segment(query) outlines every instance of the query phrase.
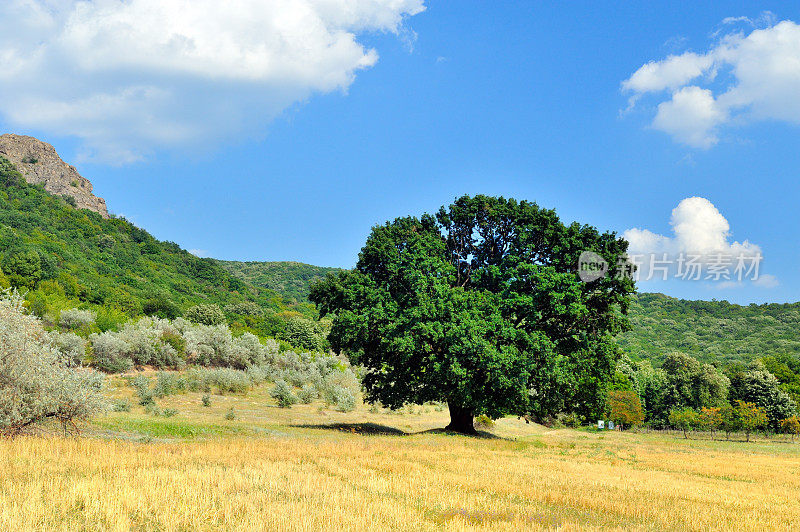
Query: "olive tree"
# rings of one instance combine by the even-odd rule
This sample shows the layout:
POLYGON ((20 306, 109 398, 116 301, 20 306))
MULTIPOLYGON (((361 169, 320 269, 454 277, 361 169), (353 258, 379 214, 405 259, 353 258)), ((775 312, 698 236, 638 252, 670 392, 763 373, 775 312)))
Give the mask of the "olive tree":
POLYGON ((13 436, 46 419, 60 420, 66 431, 69 425, 75 428, 75 421, 87 419, 105 408, 101 393, 102 377, 94 371, 70 368, 62 353, 52 343, 51 336, 46 333, 37 318, 24 313, 21 297, 15 292, 10 294, 6 291, 0 299, 0 433, 13 436))
POLYGON ((329 341, 335 350, 346 352, 356 364, 367 368, 363 379, 367 399, 396 409, 409 402, 447 401, 451 418, 449 429, 472 434, 474 416, 528 415, 541 420, 566 410, 587 416, 605 411, 606 386, 620 353, 613 336, 627 327, 626 313, 634 285, 630 277, 616 274, 624 263, 627 243, 613 233, 600 233, 594 228, 576 223, 564 225, 553 212, 526 201, 483 196, 463 197, 434 215, 400 218, 372 229, 354 270, 329 276, 311 289, 311 300, 317 304, 322 316, 334 315, 329 341), (578 260, 584 250, 599 254, 610 264, 610 274, 582 283, 578 273, 578 260))

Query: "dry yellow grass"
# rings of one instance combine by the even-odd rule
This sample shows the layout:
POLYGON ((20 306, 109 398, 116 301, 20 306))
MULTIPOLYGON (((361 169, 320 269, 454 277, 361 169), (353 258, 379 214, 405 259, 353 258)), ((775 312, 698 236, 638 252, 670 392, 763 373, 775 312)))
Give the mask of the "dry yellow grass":
POLYGON ((191 427, 203 438, 142 442, 119 439, 28 437, 0 442, 0 530, 58 529, 63 530, 304 530, 553 529, 699 529, 800 530, 800 444, 691 441, 651 434, 599 433, 549 429, 509 419, 500 421, 491 431, 499 437, 478 439, 428 432, 407 435, 367 435, 308 426, 317 423, 375 423, 415 431, 444 424, 446 412, 398 416, 361 410, 348 414, 319 412, 317 406, 300 406, 288 411, 266 407, 260 396, 214 398, 213 409, 196 408, 197 396, 189 395, 171 398, 164 404, 185 405, 177 417, 155 421, 139 412, 112 414, 98 424, 103 427, 133 427, 145 434, 181 433, 181 427, 191 427), (234 403, 242 418, 226 423, 220 415, 234 403))

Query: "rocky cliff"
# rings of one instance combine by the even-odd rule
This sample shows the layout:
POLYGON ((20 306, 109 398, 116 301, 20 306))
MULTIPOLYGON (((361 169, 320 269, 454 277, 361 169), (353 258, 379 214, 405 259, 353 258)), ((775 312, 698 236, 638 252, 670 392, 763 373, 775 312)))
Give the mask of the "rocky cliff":
POLYGON ((32 137, 12 134, 0 135, 0 154, 11 162, 23 175, 28 182, 34 184, 42 184, 47 192, 57 195, 66 195, 74 198, 78 208, 85 208, 99 213, 105 218, 109 217, 105 200, 95 196, 92 192, 93 188, 91 182, 80 175, 74 167, 64 162, 59 156, 53 146, 32 137))

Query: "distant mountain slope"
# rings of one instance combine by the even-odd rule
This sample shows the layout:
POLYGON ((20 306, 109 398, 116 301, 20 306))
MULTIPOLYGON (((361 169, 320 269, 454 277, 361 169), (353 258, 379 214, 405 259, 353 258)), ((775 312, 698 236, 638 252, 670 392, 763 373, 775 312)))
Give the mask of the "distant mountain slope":
POLYGON ((661 294, 645 294, 638 296, 631 309, 630 318, 633 329, 622 337, 620 342, 624 349, 635 359, 652 359, 660 362, 668 352, 684 352, 706 362, 721 364, 740 361, 748 361, 765 356, 780 354, 800 355, 800 303, 739 306, 723 301, 694 301, 680 300, 661 294))
POLYGON ((342 270, 337 268, 314 266, 298 262, 216 261, 226 270, 241 280, 249 284, 274 291, 291 300, 299 302, 308 302, 309 287, 316 281, 325 277, 328 273, 342 270))
POLYGON ((50 194, 39 185, 29 185, 8 161, 0 155, 0 269, 0 280, 34 291, 46 300, 61 297, 97 305, 116 307, 132 316, 142 312, 166 314, 178 312, 193 304, 207 302, 223 305, 243 301, 255 301, 265 308, 282 311, 299 307, 288 302, 276 292, 251 286, 232 275, 213 260, 199 258, 182 249, 176 243, 158 241, 148 233, 121 218, 111 217, 107 219, 97 212, 75 208, 71 199, 50 194))

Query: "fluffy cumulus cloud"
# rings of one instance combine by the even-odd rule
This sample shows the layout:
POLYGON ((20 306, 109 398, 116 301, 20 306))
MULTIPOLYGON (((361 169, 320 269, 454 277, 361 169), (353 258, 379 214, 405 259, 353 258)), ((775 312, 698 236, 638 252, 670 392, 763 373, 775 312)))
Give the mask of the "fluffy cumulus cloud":
POLYGON ((682 200, 672 212, 671 221, 672 235, 662 235, 646 229, 632 228, 624 232, 623 236, 629 243, 629 255, 639 266, 639 275, 641 280, 675 277, 718 281, 723 288, 733 286, 742 281, 750 281, 762 287, 772 287, 777 285, 777 278, 761 272, 763 257, 761 247, 748 241, 731 241, 730 223, 709 200, 701 197, 692 197, 682 200), (693 264, 693 271, 688 271, 688 264, 693 264), (737 267, 743 271, 736 271, 737 267))
POLYGON ((364 33, 387 32, 406 38, 411 32, 405 26, 407 18, 424 11, 423 0, 164 0, 6 0, 0 3, 0 113, 11 125, 82 138, 88 151, 96 156, 125 162, 135 160, 155 147, 186 147, 257 132, 286 107, 319 92, 346 91, 359 71, 375 65, 378 53, 357 40, 364 33))
POLYGON ((644 64, 622 83, 622 90, 630 95, 630 106, 637 106, 645 95, 651 95, 660 100, 652 126, 671 135, 676 141, 696 148, 707 149, 717 143, 721 129, 734 124, 739 125, 762 120, 773 120, 800 125, 800 44, 800 25, 788 20, 775 23, 772 18, 762 16, 757 23, 742 18, 726 19, 725 24, 744 24, 748 30, 717 34, 717 40, 706 53, 687 52, 644 64), (753 29, 753 24, 766 23, 766 27, 753 29))

